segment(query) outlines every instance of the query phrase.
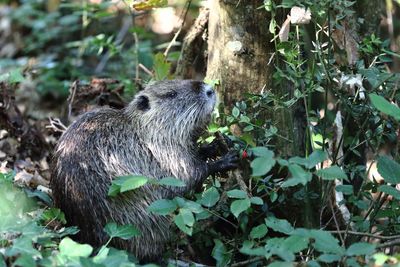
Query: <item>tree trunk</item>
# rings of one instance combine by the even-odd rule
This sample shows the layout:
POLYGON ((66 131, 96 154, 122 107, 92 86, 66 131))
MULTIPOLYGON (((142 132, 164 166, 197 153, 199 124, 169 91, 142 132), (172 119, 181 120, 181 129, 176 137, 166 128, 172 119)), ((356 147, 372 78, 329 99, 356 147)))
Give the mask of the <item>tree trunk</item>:
MULTIPOLYGON (((210 13, 209 18, 209 26, 207 79, 219 80, 220 85, 217 89, 220 99, 224 104, 226 113, 230 111, 235 102, 242 99, 245 93, 261 94, 263 90, 271 90, 274 95, 281 96, 287 94, 290 98, 293 94, 293 87, 289 86, 283 91, 272 88, 272 74, 275 66, 270 61, 272 55, 275 50, 273 41, 271 42, 272 36, 269 32, 269 25, 270 21, 269 14, 265 9, 259 7, 263 6, 263 0, 248 0, 244 1, 232 0, 221 1, 217 0, 209 0, 210 13)), ((276 147, 275 151, 284 156, 304 154, 304 117, 297 111, 294 117, 295 110, 281 109, 266 115, 279 130, 279 135, 285 138, 277 138, 275 143, 276 147)))

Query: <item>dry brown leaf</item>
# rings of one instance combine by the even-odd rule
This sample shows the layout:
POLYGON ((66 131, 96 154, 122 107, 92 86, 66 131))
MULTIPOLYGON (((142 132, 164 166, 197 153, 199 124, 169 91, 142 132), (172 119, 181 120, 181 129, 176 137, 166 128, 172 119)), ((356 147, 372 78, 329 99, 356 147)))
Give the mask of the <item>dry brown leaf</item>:
POLYGON ((290 23, 291 19, 289 15, 282 25, 278 35, 281 42, 289 41, 288 40, 289 33, 290 27, 290 23))

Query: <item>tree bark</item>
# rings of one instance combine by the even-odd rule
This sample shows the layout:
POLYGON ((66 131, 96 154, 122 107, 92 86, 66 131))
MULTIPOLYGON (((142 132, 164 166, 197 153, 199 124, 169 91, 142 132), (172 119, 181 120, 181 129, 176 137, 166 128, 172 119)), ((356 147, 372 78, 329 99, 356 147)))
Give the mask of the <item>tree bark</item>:
MULTIPOLYGON (((208 61, 206 78, 214 80, 219 80, 220 84, 217 89, 220 99, 224 104, 226 114, 230 111, 235 102, 242 99, 245 93, 260 94, 264 91, 270 90, 276 96, 288 95, 288 98, 292 97, 294 88, 289 86, 283 90, 272 87, 272 74, 275 66, 270 61, 275 50, 273 41, 271 43, 272 36, 269 32, 270 15, 262 8, 263 0, 227 0, 223 1, 215 0, 209 0, 210 13, 209 18, 208 61)), ((304 154, 304 138, 305 118, 302 114, 304 108, 298 107, 291 110, 286 108, 267 113, 265 118, 271 119, 273 123, 279 130, 279 135, 284 137, 277 138, 275 142, 275 151, 283 156, 304 154)))

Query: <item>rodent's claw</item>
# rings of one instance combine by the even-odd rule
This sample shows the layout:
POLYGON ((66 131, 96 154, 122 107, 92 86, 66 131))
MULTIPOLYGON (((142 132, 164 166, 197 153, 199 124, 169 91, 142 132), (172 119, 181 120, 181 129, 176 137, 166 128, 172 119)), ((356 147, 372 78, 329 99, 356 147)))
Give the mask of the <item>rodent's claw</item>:
POLYGON ((220 159, 214 162, 209 163, 209 174, 212 174, 224 172, 238 168, 239 158, 237 151, 230 151, 220 159))
POLYGON ((228 135, 221 133, 223 134, 221 134, 224 139, 225 142, 228 147, 228 148, 232 148, 234 145, 233 141, 230 139, 228 135))

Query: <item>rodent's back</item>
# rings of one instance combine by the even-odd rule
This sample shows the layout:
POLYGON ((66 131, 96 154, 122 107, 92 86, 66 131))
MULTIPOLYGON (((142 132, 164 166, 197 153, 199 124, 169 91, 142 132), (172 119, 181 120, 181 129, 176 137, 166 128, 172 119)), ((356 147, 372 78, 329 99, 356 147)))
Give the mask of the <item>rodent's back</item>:
POLYGON ((161 254, 164 242, 168 240, 170 223, 168 218, 147 212, 147 207, 155 200, 174 197, 195 188, 208 174, 207 163, 197 155, 197 137, 208 123, 215 101, 215 94, 201 83, 190 81, 167 81, 150 87, 138 94, 128 107, 122 110, 102 109, 86 113, 70 126, 60 139, 54 154, 51 185, 56 206, 60 207, 70 225, 76 225, 80 228, 79 239, 95 246, 102 246, 108 238, 103 230, 106 223, 113 221, 119 224, 132 224, 139 228, 141 235, 133 240, 125 241, 117 238, 112 245, 134 252, 139 259, 151 258, 161 254), (108 197, 107 193, 113 179, 117 177, 130 174, 147 176, 158 179, 170 176, 183 180, 187 186, 166 188, 149 184, 113 197, 108 197))

